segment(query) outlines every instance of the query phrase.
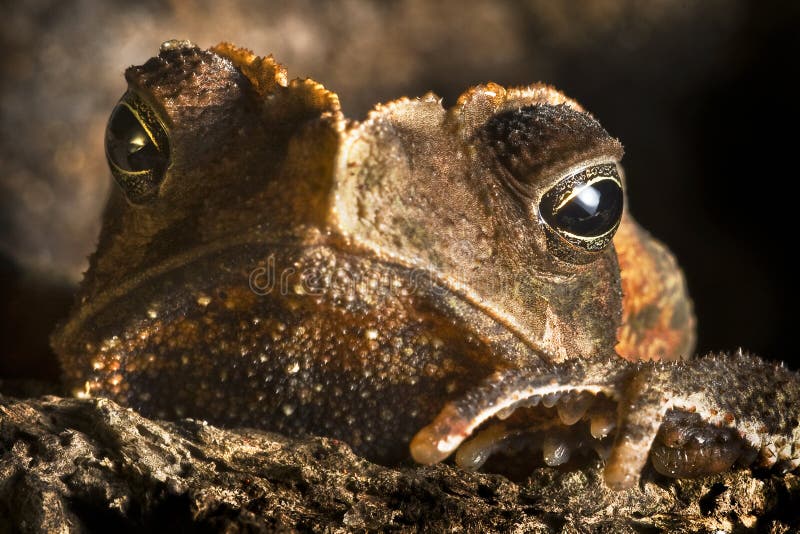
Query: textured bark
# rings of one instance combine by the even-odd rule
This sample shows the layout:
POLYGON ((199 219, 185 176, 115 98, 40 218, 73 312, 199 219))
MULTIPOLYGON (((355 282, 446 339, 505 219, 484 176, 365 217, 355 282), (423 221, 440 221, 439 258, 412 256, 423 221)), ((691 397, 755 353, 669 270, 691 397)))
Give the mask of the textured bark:
POLYGON ((796 475, 783 476, 740 470, 704 479, 675 481, 648 475, 641 487, 623 492, 612 492, 602 484, 598 462, 571 470, 540 468, 519 484, 497 475, 464 472, 449 466, 386 468, 359 458, 342 442, 323 438, 291 439, 275 434, 247 429, 223 430, 192 419, 171 423, 150 420, 104 399, 82 400, 45 397, 25 401, 0 396, 0 531, 38 532, 134 531, 156 529, 227 531, 298 531, 325 532, 386 530, 557 532, 712 532, 751 528, 767 532, 790 532, 800 528, 800 481, 796 475))

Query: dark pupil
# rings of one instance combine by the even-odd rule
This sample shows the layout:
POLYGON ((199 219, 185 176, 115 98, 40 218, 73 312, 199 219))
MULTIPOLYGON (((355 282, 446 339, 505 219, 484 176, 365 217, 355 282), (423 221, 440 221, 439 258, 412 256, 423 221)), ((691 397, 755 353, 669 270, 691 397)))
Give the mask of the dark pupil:
POLYGON ((125 171, 133 172, 150 170, 157 167, 161 159, 158 149, 135 116, 127 106, 121 104, 116 107, 109 120, 106 135, 106 147, 107 155, 116 166, 125 171))
POLYGON ((554 220, 559 228, 569 233, 584 237, 599 236, 614 228, 621 216, 623 205, 623 191, 616 181, 609 179, 605 179, 580 188, 578 192, 554 214, 554 220))

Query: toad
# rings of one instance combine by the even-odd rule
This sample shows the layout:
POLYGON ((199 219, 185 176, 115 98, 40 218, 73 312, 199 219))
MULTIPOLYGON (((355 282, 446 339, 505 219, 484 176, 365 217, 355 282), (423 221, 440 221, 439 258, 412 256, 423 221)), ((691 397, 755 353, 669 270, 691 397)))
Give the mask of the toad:
POLYGON ((576 102, 546 84, 510 89, 492 83, 470 88, 447 110, 433 93, 379 105, 360 123, 344 118, 336 95, 310 79, 289 80, 279 63, 225 43, 205 51, 186 41, 167 41, 155 58, 125 71, 129 88, 111 114, 106 133, 106 154, 116 184, 106 209, 101 234, 72 313, 52 338, 68 383, 77 395, 107 397, 157 418, 194 417, 222 425, 259 427, 292 435, 315 434, 341 439, 370 460, 392 464, 412 459, 427 465, 453 456, 462 468, 477 469, 492 461, 520 470, 531 457, 550 465, 567 464, 576 453, 602 456, 607 484, 619 490, 636 484, 647 465, 673 477, 698 476, 752 463, 789 471, 800 466, 800 379, 796 373, 743 353, 691 358, 695 325, 682 274, 669 251, 636 224, 626 206, 621 144, 576 102))

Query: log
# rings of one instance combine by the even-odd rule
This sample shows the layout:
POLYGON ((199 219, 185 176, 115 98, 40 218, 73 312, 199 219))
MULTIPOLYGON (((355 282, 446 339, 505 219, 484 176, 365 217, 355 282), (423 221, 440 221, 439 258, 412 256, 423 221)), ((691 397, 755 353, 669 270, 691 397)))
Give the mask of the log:
POLYGON ((221 429, 198 420, 154 421, 105 399, 77 399, 48 396, 23 400, 0 395, 0 532, 61 532, 198 531, 252 532, 295 531, 304 532, 397 531, 530 532, 717 532, 751 528, 767 532, 788 532, 800 529, 800 481, 797 476, 740 469, 697 480, 672 480, 647 472, 640 487, 618 493, 607 488, 602 481, 600 459, 567 468, 536 468, 519 483, 499 475, 465 472, 450 465, 383 467, 359 458, 344 442, 318 437, 295 439, 254 429, 221 429))

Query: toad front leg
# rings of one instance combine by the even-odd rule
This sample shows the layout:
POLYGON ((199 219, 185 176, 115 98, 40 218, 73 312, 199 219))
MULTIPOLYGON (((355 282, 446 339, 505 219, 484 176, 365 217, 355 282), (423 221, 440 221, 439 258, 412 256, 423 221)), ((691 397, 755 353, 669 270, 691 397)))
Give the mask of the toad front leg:
POLYGON ((635 373, 625 387, 619 412, 620 428, 605 473, 606 481, 614 488, 625 488, 635 484, 649 452, 655 468, 666 475, 685 477, 698 476, 725 470, 736 462, 793 471, 800 466, 800 376, 779 364, 769 363, 741 352, 734 355, 715 355, 679 363, 648 363, 638 365, 635 373))
POLYGON ((789 471, 800 468, 800 375, 785 368, 741 353, 733 355, 714 355, 690 361, 629 363, 613 358, 600 361, 573 361, 548 369, 507 369, 490 376, 481 386, 460 399, 447 404, 431 424, 421 430, 410 444, 413 457, 422 464, 440 461, 457 449, 457 462, 464 467, 479 467, 492 452, 518 444, 520 435, 542 440, 546 464, 558 464, 568 456, 571 449, 590 446, 603 450, 603 440, 612 441, 605 468, 605 480, 615 490, 635 486, 649 457, 656 471, 672 477, 694 477, 725 471, 737 462, 789 471), (569 433, 553 428, 569 426, 569 433), (554 435, 560 447, 552 445, 554 435))

